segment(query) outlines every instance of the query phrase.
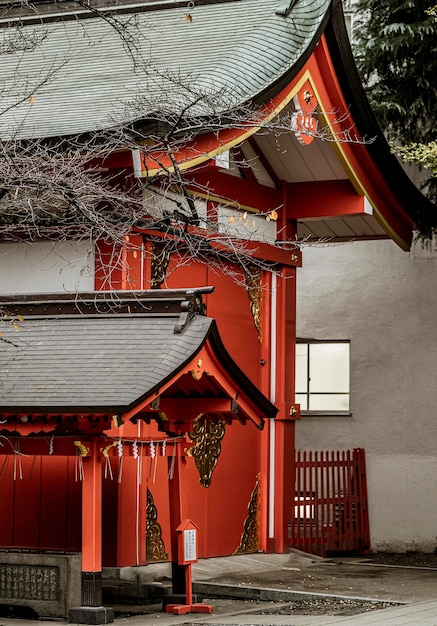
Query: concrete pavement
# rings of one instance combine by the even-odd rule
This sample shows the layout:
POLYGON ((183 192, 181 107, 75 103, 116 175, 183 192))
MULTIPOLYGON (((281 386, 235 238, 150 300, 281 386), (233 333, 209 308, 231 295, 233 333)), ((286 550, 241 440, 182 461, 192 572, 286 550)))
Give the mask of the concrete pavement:
MULTIPOLYGON (((117 616, 114 626, 259 626, 325 626, 337 624, 395 626, 437 626, 437 569, 409 567, 390 567, 373 564, 370 559, 322 559, 296 552, 283 555, 271 555, 259 554, 202 560, 193 566, 193 591, 202 595, 214 608, 214 614, 173 615, 162 612, 160 605, 115 607, 117 616), (290 612, 290 603, 300 600, 308 607, 322 598, 326 598, 334 604, 353 598, 365 601, 387 601, 387 608, 367 611, 358 615, 337 615, 317 614, 310 608, 307 615, 290 612), (222 598, 212 597, 218 592, 222 598), (389 606, 394 602, 401 603, 396 606, 389 606)), ((138 568, 129 568, 120 572, 121 579, 143 585, 149 583, 169 585, 170 564, 162 563, 138 568)), ((35 626, 34 621, 0 617, 0 626, 35 626)), ((38 626, 54 626, 54 621, 40 621, 38 626)))

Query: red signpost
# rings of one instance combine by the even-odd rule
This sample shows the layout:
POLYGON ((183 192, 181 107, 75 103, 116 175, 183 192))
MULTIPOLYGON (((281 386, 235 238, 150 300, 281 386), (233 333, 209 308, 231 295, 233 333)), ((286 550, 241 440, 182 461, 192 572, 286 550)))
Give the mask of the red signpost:
POLYGON ((213 613, 213 607, 202 603, 193 603, 192 584, 192 572, 191 567, 198 559, 198 526, 188 519, 184 519, 176 529, 178 533, 178 564, 185 566, 186 600, 186 604, 168 604, 166 607, 166 613, 182 614, 191 613, 213 613))

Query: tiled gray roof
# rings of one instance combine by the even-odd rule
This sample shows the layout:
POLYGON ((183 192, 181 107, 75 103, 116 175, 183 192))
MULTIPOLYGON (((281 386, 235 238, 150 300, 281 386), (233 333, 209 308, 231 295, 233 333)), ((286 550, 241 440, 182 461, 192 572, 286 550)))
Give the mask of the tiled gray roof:
MULTIPOLYGON (((227 2, 199 4, 191 8, 157 3, 154 9, 136 13, 133 30, 136 47, 140 49, 143 62, 134 64, 127 48, 116 29, 101 17, 24 26, 45 35, 43 41, 32 51, 0 56, 0 112, 12 105, 8 112, 0 115, 0 134, 4 137, 15 133, 22 137, 56 136, 89 131, 108 127, 117 122, 147 116, 156 102, 181 102, 184 85, 217 95, 216 100, 224 108, 232 102, 239 103, 256 99, 289 72, 312 43, 330 4, 330 0, 297 0, 288 16, 275 13, 282 3, 276 0, 235 0, 227 2), (134 109, 123 106, 138 96, 146 96, 148 101, 134 109), (27 96, 35 87, 34 102, 30 103, 27 96), (187 11, 192 15, 192 22, 185 20, 187 11), (24 101, 17 106, 12 106, 23 97, 24 101)), ((119 20, 132 20, 132 13, 118 15, 119 20)), ((8 36, 8 28, 0 28, 0 39, 8 36)))
POLYGON ((13 342, 0 341, 0 409, 12 408, 37 412, 43 407, 49 410, 67 412, 100 412, 125 410, 175 372, 200 349, 214 320, 200 316, 194 318, 182 334, 174 334, 175 318, 162 316, 146 317, 134 315, 121 316, 113 315, 51 317, 44 319, 26 319, 18 324, 18 330, 6 325, 2 328, 2 339, 13 342))
MULTIPOLYGON (((211 293, 211 287, 188 290, 151 290, 143 292, 98 292, 79 295, 56 294, 41 297, 33 295, 4 297, 0 304, 0 408, 2 414, 105 414, 124 413, 136 407, 145 399, 153 399, 162 389, 163 384, 183 372, 184 366, 197 355, 207 340, 216 358, 216 368, 233 378, 232 388, 247 396, 257 409, 259 417, 275 417, 277 410, 236 365, 221 342, 215 320, 205 316, 202 294, 211 293)), ((226 390, 213 386, 213 377, 207 376, 206 392, 201 392, 202 382, 195 390, 196 394, 226 395, 226 390)))

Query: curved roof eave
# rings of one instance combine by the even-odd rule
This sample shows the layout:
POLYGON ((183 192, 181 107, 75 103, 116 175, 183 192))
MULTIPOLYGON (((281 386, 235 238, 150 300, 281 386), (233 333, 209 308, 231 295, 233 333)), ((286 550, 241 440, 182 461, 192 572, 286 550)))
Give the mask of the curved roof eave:
POLYGON ((383 177, 393 195, 409 217, 420 229, 426 230, 430 227, 437 225, 435 206, 421 192, 409 177, 396 157, 391 153, 390 148, 370 106, 357 70, 345 24, 341 3, 337 3, 326 26, 324 33, 329 51, 344 98, 349 104, 352 117, 361 136, 374 137, 375 141, 366 145, 366 150, 383 177))
MULTIPOLYGON (((258 389, 233 360, 221 341, 215 320, 198 312, 204 309, 198 296, 211 292, 211 288, 177 290, 155 290, 131 292, 93 292, 82 294, 48 294, 44 297, 31 295, 7 296, 1 301, 10 313, 23 318, 18 330, 7 324, 3 330, 6 343, 0 354, 0 383, 3 393, 0 399, 0 413, 13 416, 21 413, 39 415, 94 414, 109 415, 121 413, 126 418, 136 415, 158 395, 170 389, 182 375, 201 367, 198 360, 203 354, 211 366, 197 377, 200 381, 195 395, 201 392, 203 374, 215 378, 219 389, 237 404, 245 415, 261 428, 264 418, 274 418, 278 410, 258 389)), ((206 384, 206 396, 210 387, 206 384)))
POLYGON ((166 395, 178 378, 191 369, 192 363, 197 360, 196 368, 198 366, 199 356, 207 357, 207 351, 212 355, 211 361, 213 369, 206 374, 202 373, 200 377, 204 376, 219 377, 224 383, 223 390, 229 391, 229 387, 235 388, 239 403, 243 401, 252 408, 248 412, 248 416, 262 431, 263 425, 263 420, 269 418, 275 418, 279 409, 266 397, 240 368, 229 354, 221 339, 216 320, 207 317, 209 324, 201 343, 189 354, 187 359, 179 364, 175 369, 127 407, 123 409, 123 419, 129 419, 141 412, 143 407, 148 405, 157 395, 166 395))
MULTIPOLYGON (((4 135, 25 138, 69 136, 109 129, 119 123, 130 123, 149 118, 157 101, 177 109, 189 105, 194 116, 213 115, 250 102, 264 103, 291 79, 312 52, 329 16, 331 0, 297 0, 284 15, 276 11, 281 3, 268 0, 236 0, 223 3, 197 5, 193 9, 193 22, 187 23, 182 8, 160 3, 156 10, 137 13, 136 49, 140 49, 141 58, 134 59, 118 32, 103 19, 59 20, 40 27, 46 29, 45 36, 35 50, 23 52, 19 61, 21 74, 32 78, 25 82, 27 91, 31 90, 33 98, 24 97, 17 106, 6 95, 0 96, 0 105, 3 111, 11 106, 2 116, 1 131, 4 135), (208 96, 195 104, 190 103, 193 93, 208 96), (48 79, 41 75, 41 68, 50 68, 48 79)), ((8 55, 0 68, 0 78, 5 87, 4 95, 14 86, 14 55, 8 55)))

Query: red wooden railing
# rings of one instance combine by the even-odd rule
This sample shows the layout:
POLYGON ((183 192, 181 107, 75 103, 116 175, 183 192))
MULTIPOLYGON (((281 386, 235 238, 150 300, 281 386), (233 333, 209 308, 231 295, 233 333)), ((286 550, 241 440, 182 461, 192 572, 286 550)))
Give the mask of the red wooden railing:
POLYGON ((365 461, 364 449, 356 448, 351 451, 330 451, 326 452, 296 451, 296 472, 294 518, 291 523, 290 538, 290 545, 303 551, 322 556, 338 553, 364 553, 370 549, 370 542, 365 461))

